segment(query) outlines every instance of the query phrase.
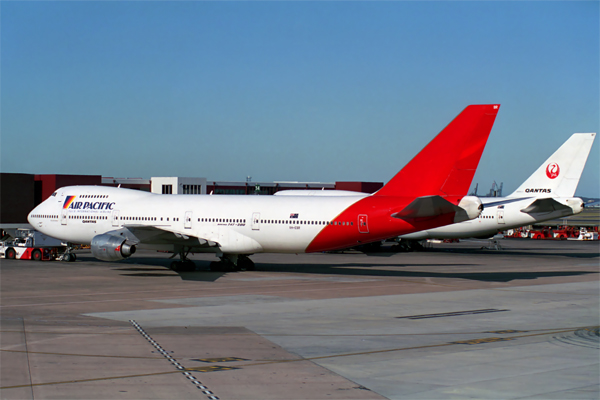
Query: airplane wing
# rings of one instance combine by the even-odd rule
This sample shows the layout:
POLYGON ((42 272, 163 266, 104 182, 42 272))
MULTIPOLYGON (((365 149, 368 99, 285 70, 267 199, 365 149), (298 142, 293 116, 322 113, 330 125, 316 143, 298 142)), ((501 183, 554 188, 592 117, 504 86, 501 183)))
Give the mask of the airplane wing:
POLYGON ((182 233, 164 226, 126 225, 122 228, 108 232, 106 233, 109 234, 122 237, 132 244, 160 244, 177 245, 187 247, 216 247, 218 243, 191 235, 182 233))
POLYGON ((519 211, 530 214, 537 213, 548 213, 561 210, 567 210, 571 211, 571 208, 558 202, 552 198, 545 198, 541 199, 538 199, 532 202, 529 206, 519 211))

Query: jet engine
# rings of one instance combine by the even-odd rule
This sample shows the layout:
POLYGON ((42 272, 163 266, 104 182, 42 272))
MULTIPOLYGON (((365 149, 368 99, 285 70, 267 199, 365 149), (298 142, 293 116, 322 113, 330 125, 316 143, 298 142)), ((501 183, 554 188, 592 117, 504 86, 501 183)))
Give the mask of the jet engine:
POLYGON ((460 201, 458 205, 462 210, 455 214, 454 222, 456 223, 477 218, 483 210, 483 205, 481 201, 478 197, 474 196, 464 196, 460 201))
POLYGON ((108 234, 101 234, 94 237, 91 242, 91 248, 92 254, 95 258, 106 261, 118 261, 128 257, 135 253, 136 249, 135 245, 126 243, 126 239, 125 238, 108 234))

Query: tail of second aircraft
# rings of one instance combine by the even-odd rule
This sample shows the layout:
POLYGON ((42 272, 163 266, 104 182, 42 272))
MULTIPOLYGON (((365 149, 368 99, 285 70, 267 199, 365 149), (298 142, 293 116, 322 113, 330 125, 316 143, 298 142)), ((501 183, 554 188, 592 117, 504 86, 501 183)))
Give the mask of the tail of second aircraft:
POLYGON ((379 191, 374 195, 387 196, 417 197, 424 196, 466 196, 499 109, 499 105, 494 104, 486 105, 471 105, 467 107, 419 153, 379 191))
POLYGON ((519 188, 507 197, 573 197, 596 135, 596 133, 575 133, 530 176, 519 188))

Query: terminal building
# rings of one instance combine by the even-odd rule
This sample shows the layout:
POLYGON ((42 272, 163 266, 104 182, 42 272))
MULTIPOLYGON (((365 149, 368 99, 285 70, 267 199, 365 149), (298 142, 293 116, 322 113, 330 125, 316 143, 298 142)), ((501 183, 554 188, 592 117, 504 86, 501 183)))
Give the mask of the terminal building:
POLYGON ((373 193, 384 185, 380 182, 335 182, 331 183, 313 182, 253 182, 249 180, 242 182, 209 181, 205 178, 183 177, 153 177, 149 179, 137 178, 123 178, 103 177, 99 175, 77 175, 0 173, 0 224, 18 224, 27 223, 27 216, 32 209, 46 199, 59 188, 67 186, 82 185, 111 186, 145 191, 160 194, 197 195, 228 195, 232 194, 241 195, 270 195, 283 190, 343 190, 369 193, 373 193))

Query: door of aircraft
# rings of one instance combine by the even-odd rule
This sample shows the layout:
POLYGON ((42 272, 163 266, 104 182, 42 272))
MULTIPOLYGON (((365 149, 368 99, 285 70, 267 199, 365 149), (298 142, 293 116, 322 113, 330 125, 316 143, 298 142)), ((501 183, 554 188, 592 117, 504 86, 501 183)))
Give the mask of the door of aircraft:
POLYGON ((359 233, 369 233, 368 226, 368 219, 367 215, 363 214, 359 215, 358 216, 358 227, 359 233))
POLYGON ((62 209, 61 212, 61 225, 67 225, 68 210, 66 209, 62 209))
POLYGON ((252 217, 252 221, 251 226, 252 226, 252 230, 260 230, 260 213, 256 212, 257 213, 253 213, 252 217))
POLYGON ((500 224, 505 224, 504 215, 504 210, 498 210, 497 213, 497 223, 500 224))
POLYGON ((192 216, 193 212, 191 211, 187 211, 186 213, 185 211, 184 224, 184 228, 187 229, 191 229, 192 227, 192 216))
POLYGON ((119 210, 113 210, 112 215, 112 226, 114 227, 118 227, 119 225, 119 214, 120 214, 119 210))

